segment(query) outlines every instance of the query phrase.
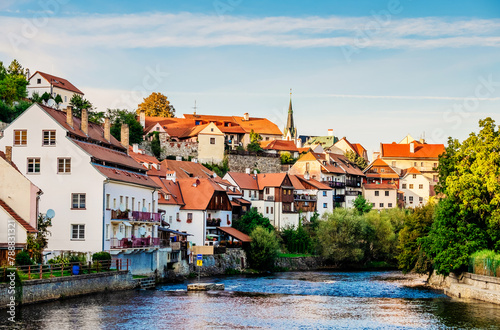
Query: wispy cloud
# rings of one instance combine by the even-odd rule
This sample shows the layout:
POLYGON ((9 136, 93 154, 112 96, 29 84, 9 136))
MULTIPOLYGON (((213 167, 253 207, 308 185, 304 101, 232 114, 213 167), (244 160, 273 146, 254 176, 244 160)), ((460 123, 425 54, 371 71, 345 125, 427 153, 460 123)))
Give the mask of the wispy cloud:
MULTIPOLYGON (((307 17, 301 18, 283 17, 250 18, 231 16, 225 16, 223 20, 216 16, 186 13, 175 14, 159 13, 146 13, 129 15, 83 15, 76 17, 50 17, 46 26, 38 30, 36 38, 31 38, 30 43, 46 47, 59 47, 74 48, 87 47, 129 49, 136 48, 191 47, 213 47, 243 45, 250 45, 297 48, 350 46, 358 42, 365 31, 366 24, 373 21, 372 17, 307 17)), ((472 47, 500 47, 500 19, 452 19, 432 18, 411 18, 394 19, 378 26, 376 31, 371 31, 369 37, 363 37, 362 48, 393 49, 427 49, 449 47, 453 48, 472 47)), ((0 28, 3 32, 0 38, 0 48, 7 49, 13 35, 22 37, 29 18, 0 17, 0 28)))

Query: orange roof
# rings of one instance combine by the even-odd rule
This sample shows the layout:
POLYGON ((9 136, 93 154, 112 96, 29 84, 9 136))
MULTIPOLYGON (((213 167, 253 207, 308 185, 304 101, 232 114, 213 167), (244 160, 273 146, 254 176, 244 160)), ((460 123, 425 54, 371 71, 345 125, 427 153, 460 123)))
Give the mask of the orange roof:
POLYGON ((252 241, 250 237, 247 235, 243 233, 232 227, 217 227, 217 229, 218 229, 233 237, 242 242, 250 242, 252 241))
POLYGON ((445 151, 445 146, 442 144, 424 144, 414 141, 414 151, 412 154, 410 151, 410 144, 398 144, 394 142, 391 144, 381 144, 381 157, 384 158, 436 158, 445 151))
POLYGON ((301 153, 308 152, 310 149, 310 147, 305 147, 303 148, 297 148, 299 153, 301 153))
POLYGON ((262 190, 267 187, 281 187, 284 181, 287 176, 287 173, 266 173, 264 174, 257 174, 257 181, 259 188, 259 190, 262 190))
POLYGON ((354 164, 348 160, 348 158, 343 155, 333 154, 335 153, 329 153, 331 159, 332 157, 335 161, 347 174, 360 176, 364 176, 364 173, 354 164))
POLYGON ((272 140, 270 141, 262 141, 261 143, 261 147, 265 150, 290 151, 293 152, 298 152, 298 150, 294 142, 293 141, 285 140, 272 140))
POLYGON ((137 162, 131 157, 125 153, 97 145, 92 143, 75 140, 72 141, 92 157, 106 162, 107 163, 112 163, 117 165, 121 165, 131 169, 138 170, 144 170, 144 167, 137 162))
POLYGON ((365 184, 363 185, 364 189, 373 190, 379 189, 382 190, 382 189, 387 190, 397 190, 397 186, 394 184, 365 184))
POLYGON ((253 130, 255 133, 271 135, 277 135, 282 136, 282 133, 278 126, 265 118, 260 118, 250 117, 248 121, 244 120, 244 117, 240 117, 234 116, 235 120, 246 133, 250 133, 253 130))
POLYGON ((83 95, 85 94, 82 92, 67 80, 62 78, 45 73, 38 71, 37 71, 28 79, 30 79, 38 73, 52 85, 52 86, 67 90, 76 93, 83 95))
MULTIPOLYGON (((226 191, 213 181, 209 179, 204 179, 191 178, 187 179, 181 179, 177 181, 181 191, 185 205, 181 209, 196 210, 206 210, 213 196, 216 191, 220 191, 224 192, 226 191)), ((229 210, 231 209, 229 205, 231 205, 228 203, 229 210)))
POLYGON ((139 152, 140 153, 134 153, 133 151, 133 147, 131 146, 129 146, 129 153, 128 151, 129 156, 133 158, 136 161, 142 163, 146 163, 159 164, 160 162, 153 156, 139 152))
POLYGON ((161 162, 161 166, 158 172, 161 176, 165 176, 168 170, 176 172, 176 177, 179 179, 190 178, 194 177, 201 178, 212 178, 215 173, 208 169, 201 164, 188 161, 180 161, 170 160, 166 159, 161 162))
MULTIPOLYGON (((309 179, 304 179, 306 178, 302 175, 294 175, 303 183, 309 184, 313 186, 319 190, 332 190, 332 188, 316 180, 311 178, 309 179)), ((292 177, 291 174, 290 177, 292 177)))
POLYGON ((360 157, 363 157, 364 153, 365 151, 366 153, 366 149, 360 144, 358 143, 354 143, 352 144, 351 144, 356 152, 360 157))
POLYGON ((290 179, 295 190, 304 190, 306 189, 299 179, 296 175, 289 175, 290 179))
POLYGON ((418 168, 412 167, 408 169, 404 169, 401 173, 401 177, 403 177, 409 174, 415 174, 419 175, 423 174, 417 169, 418 168))
POLYGON ((28 233, 36 233, 39 231, 38 230, 32 227, 28 222, 23 219, 5 202, 1 199, 0 200, 0 207, 1 207, 14 219, 24 228, 25 228, 28 233))
POLYGON ((153 177, 149 177, 160 187, 160 192, 162 192, 158 194, 158 204, 163 204, 163 205, 167 204, 172 205, 184 205, 181 194, 179 188, 177 184, 171 180, 164 179, 159 177, 153 177), (168 195, 168 199, 164 198, 168 195))
POLYGON ((251 190, 259 190, 259 189, 256 176, 252 174, 248 174, 239 172, 229 172, 226 174, 230 175, 240 189, 251 190))
POLYGON ((139 185, 151 187, 156 188, 160 188, 151 178, 146 175, 141 173, 128 171, 111 167, 103 166, 97 164, 93 164, 94 168, 106 177, 112 180, 117 181, 131 183, 139 185))

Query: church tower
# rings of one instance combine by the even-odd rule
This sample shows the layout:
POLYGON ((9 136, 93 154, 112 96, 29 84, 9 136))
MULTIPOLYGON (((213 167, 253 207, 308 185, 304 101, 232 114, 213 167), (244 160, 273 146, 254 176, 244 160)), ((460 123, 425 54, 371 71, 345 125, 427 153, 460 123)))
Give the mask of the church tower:
POLYGON ((288 114, 287 123, 284 130, 283 135, 283 139, 292 141, 296 143, 297 136, 297 132, 296 128, 294 124, 293 116, 292 101, 292 91, 290 88, 290 100, 288 114))

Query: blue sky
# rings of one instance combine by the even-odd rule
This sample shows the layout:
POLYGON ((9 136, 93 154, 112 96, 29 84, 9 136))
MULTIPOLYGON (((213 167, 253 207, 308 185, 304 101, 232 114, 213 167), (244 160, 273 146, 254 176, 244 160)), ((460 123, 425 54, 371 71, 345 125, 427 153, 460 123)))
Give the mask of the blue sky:
POLYGON ((370 153, 379 149, 379 143, 397 141, 409 133, 418 139, 424 133, 429 143, 445 143, 448 136, 464 139, 472 131, 477 130, 478 119, 489 116, 499 121, 500 91, 500 6, 499 1, 418 1, 414 0, 360 1, 252 1, 246 0, 174 1, 97 1, 53 0, 25 1, 4 0, 0 5, 0 60, 7 64, 15 57, 32 72, 39 70, 64 77, 80 88, 99 110, 118 107, 132 109, 149 93, 157 91, 167 95, 176 109, 178 116, 191 112, 196 99, 199 114, 241 115, 247 111, 252 116, 268 117, 281 127, 285 124, 290 88, 293 88, 293 105, 299 134, 324 135, 329 127, 339 136, 364 145, 370 153))

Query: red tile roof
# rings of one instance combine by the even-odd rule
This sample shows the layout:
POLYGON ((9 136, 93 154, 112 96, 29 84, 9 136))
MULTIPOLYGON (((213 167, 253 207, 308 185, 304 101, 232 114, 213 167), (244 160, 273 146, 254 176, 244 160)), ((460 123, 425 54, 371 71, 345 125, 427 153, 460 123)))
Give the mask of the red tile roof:
POLYGON ((171 180, 168 180, 163 178, 152 176, 151 179, 160 187, 160 191, 158 200, 158 204, 179 205, 184 205, 181 192, 180 193, 179 187, 176 183, 171 180), (167 200, 164 195, 168 196, 167 200))
POLYGON ((246 133, 250 133, 252 130, 256 133, 270 135, 277 135, 282 136, 283 134, 276 124, 272 123, 272 122, 265 118, 258 118, 250 117, 248 121, 244 120, 244 117, 238 117, 234 116, 235 121, 237 122, 246 133))
POLYGON ((294 142, 293 141, 285 140, 273 140, 269 141, 262 141, 261 143, 261 147, 265 150, 272 150, 283 151, 298 152, 298 150, 294 142))
POLYGON ((131 157, 125 153, 114 150, 91 143, 75 140, 72 141, 81 148, 91 156, 95 158, 103 161, 109 163, 125 166, 128 168, 136 170, 144 170, 143 166, 137 162, 131 157))
POLYGON ((166 176, 166 170, 175 171, 176 173, 176 178, 180 179, 196 177, 199 178, 211 178, 214 176, 214 172, 208 169, 201 164, 187 161, 182 161, 168 160, 162 160, 161 164, 160 173, 165 173, 166 176))
POLYGON ((412 167, 408 169, 404 169, 401 173, 401 177, 405 177, 406 175, 413 174, 421 175, 422 174, 417 168, 413 167, 412 167))
POLYGON ((397 186, 394 184, 365 184, 363 185, 364 189, 373 190, 379 189, 382 190, 397 190, 397 186))
POLYGON ((36 233, 39 231, 34 228, 26 221, 19 216, 8 204, 1 199, 0 200, 0 207, 1 207, 14 219, 24 228, 25 228, 28 233, 36 233))
MULTIPOLYGON (((319 190, 332 190, 332 188, 316 180, 311 178, 309 179, 304 179, 306 178, 302 175, 295 175, 302 183, 303 184, 309 184, 313 186, 319 190)), ((288 176, 292 177, 291 175, 288 176)))
POLYGON ((37 71, 28 79, 30 79, 38 73, 52 85, 52 86, 67 90, 76 93, 83 95, 85 94, 82 92, 67 80, 62 78, 45 73, 43 72, 37 71))
POLYGON ((446 147, 442 144, 424 144, 414 141, 414 151, 412 154, 410 151, 410 144, 398 144, 394 142, 391 144, 381 144, 381 157, 384 158, 433 158, 437 159, 440 154, 444 153, 446 147))
POLYGON ((256 177, 255 175, 238 172, 229 172, 226 174, 230 175, 240 189, 251 190, 259 190, 256 177))
POLYGON ((357 143, 354 143, 351 145, 355 148, 354 149, 359 156, 362 157, 364 156, 364 152, 366 152, 366 150, 361 144, 357 143))
POLYGON ((252 241, 252 239, 247 235, 243 233, 232 227, 217 227, 217 229, 218 229, 233 237, 242 242, 246 242, 247 243, 252 241))
POLYGON ((289 177, 295 190, 304 190, 306 189, 302 183, 296 175, 289 175, 289 177))
POLYGON ((136 161, 142 163, 146 163, 159 164, 160 162, 153 156, 148 155, 140 152, 138 153, 134 153, 133 151, 133 147, 131 146, 129 146, 129 153, 128 151, 129 156, 133 158, 136 161))
POLYGON ((111 167, 104 166, 93 164, 94 168, 106 177, 112 180, 117 181, 131 183, 139 185, 146 186, 154 188, 160 188, 151 178, 144 174, 119 169, 111 167))
POLYGON ((220 191, 224 192, 226 191, 213 181, 209 179, 204 179, 191 178, 187 179, 181 179, 177 181, 179 186, 182 193, 183 199, 185 204, 181 209, 194 210, 206 210, 213 196, 216 191, 220 191))
POLYGON ((259 190, 262 190, 267 187, 281 187, 284 181, 287 176, 287 173, 266 173, 264 174, 257 174, 257 181, 259 188, 259 190))

